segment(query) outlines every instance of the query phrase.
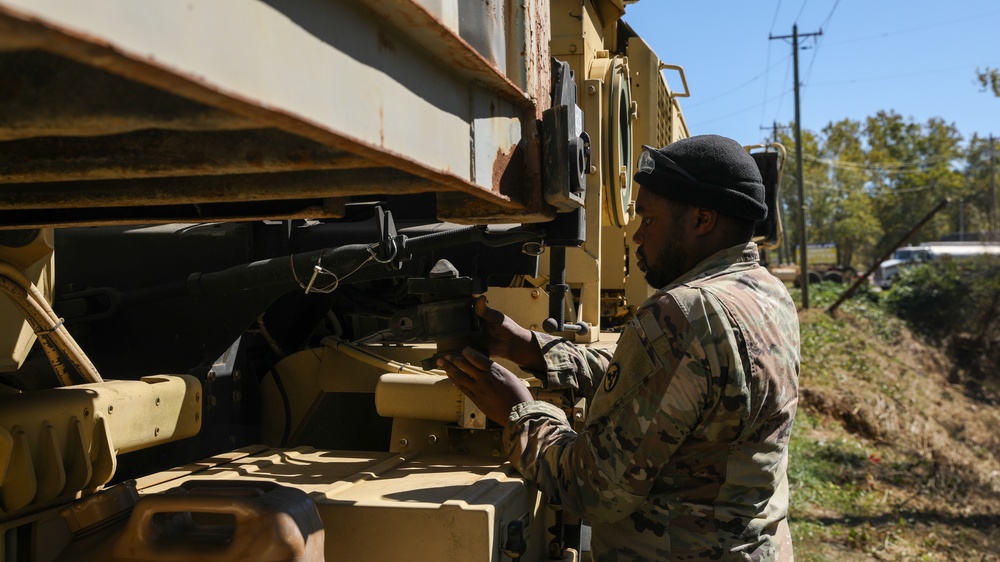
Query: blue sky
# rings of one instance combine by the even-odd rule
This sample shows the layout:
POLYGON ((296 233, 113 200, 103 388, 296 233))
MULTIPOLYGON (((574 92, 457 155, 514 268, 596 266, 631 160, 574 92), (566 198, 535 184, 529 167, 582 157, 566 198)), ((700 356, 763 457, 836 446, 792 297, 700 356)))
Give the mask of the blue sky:
MULTIPOLYGON (((794 119, 793 69, 791 40, 769 40, 769 36, 791 35, 794 22, 800 34, 822 31, 821 37, 800 39, 800 50, 801 126, 818 133, 827 123, 848 118, 861 121, 881 110, 890 110, 921 123, 935 116, 955 125, 966 140, 974 134, 1000 136, 1000 99, 982 90, 974 75, 977 68, 1000 67, 1000 1, 994 0, 755 0, 645 0, 626 6, 625 19, 665 62, 684 66, 691 97, 680 102, 692 134, 714 133, 732 137, 746 145, 768 139, 772 123, 787 124, 794 119)), ((664 71, 669 84, 675 92, 682 88, 676 73, 664 71)))

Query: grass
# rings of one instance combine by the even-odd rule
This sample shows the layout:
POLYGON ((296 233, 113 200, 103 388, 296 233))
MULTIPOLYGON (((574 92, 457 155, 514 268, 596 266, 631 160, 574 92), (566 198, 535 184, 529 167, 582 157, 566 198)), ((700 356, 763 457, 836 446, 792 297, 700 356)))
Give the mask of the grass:
POLYGON ((1000 407, 971 400, 959 386, 948 383, 949 363, 943 353, 914 338, 900 320, 884 310, 878 294, 863 292, 846 302, 834 317, 823 311, 844 289, 831 283, 810 286, 810 310, 800 312, 802 361, 800 404, 790 444, 790 522, 798 560, 813 562, 832 560, 955 560, 1000 561, 1000 440, 995 429, 1000 425, 1000 407))

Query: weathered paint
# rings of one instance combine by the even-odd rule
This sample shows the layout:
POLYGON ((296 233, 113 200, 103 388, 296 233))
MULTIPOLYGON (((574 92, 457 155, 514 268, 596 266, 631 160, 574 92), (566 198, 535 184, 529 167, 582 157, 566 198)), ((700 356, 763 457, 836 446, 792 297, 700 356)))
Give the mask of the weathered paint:
MULTIPOLYGON (((498 156, 508 163, 538 164, 536 158, 508 159, 515 147, 534 143, 536 118, 548 101, 548 70, 547 2, 532 0, 510 3, 503 15, 506 61, 495 48, 489 61, 451 28, 415 0, 297 0, 278 4, 253 1, 237 3, 170 0, 140 6, 127 0, 0 0, 0 69, 16 68, 16 58, 55 61, 53 80, 82 84, 83 97, 110 84, 111 100, 136 102, 102 106, 84 98, 76 107, 46 88, 39 103, 26 94, 16 96, 18 105, 0 107, 0 115, 21 115, 12 127, 0 126, 0 139, 21 139, 16 143, 0 143, 0 154, 24 154, 36 136, 104 137, 150 128, 166 131, 203 131, 206 145, 218 131, 275 128, 330 148, 327 153, 286 159, 263 144, 212 157, 188 146, 174 160, 156 161, 155 151, 145 154, 148 160, 95 159, 89 168, 86 157, 26 161, 16 170, 0 170, 7 180, 31 191, 31 182, 63 181, 64 199, 74 199, 78 180, 193 175, 243 173, 255 167, 279 171, 337 168, 344 164, 336 154, 354 154, 350 167, 394 168, 424 182, 425 191, 466 193, 515 217, 546 214, 534 192, 541 190, 537 170, 496 173, 498 156), (500 181, 504 176, 521 178, 529 183, 500 181), (512 56, 511 49, 520 47, 524 56, 512 56)), ((127 139, 102 138, 103 147, 125 146, 127 139)), ((386 186, 369 181, 367 193, 386 193, 386 186)), ((124 198, 117 203, 137 205, 137 198, 124 198)), ((335 185, 328 193, 343 194, 335 185)), ((219 185, 214 191, 231 193, 219 185)), ((52 184, 41 189, 51 194, 52 184)))
POLYGON ((0 52, 0 74, 3 78, 3 100, 0 104, 0 141, 53 136, 74 136, 91 137, 117 134, 152 128, 172 130, 216 130, 223 131, 258 128, 255 122, 245 117, 191 101, 110 73, 89 65, 79 63, 39 50, 0 52))
POLYGON ((254 173, 367 168, 373 166, 370 160, 274 129, 245 131, 199 132, 150 130, 102 137, 67 137, 51 136, 7 142, 2 145, 4 158, 0 160, 0 184, 167 177, 214 176, 254 173))
POLYGON ((62 182, 23 184, 0 184, 0 205, 4 210, 29 209, 66 209, 78 207, 125 207, 147 205, 165 205, 260 201, 273 201, 383 193, 422 193, 434 188, 433 182, 390 168, 374 169, 318 170, 292 172, 190 177, 179 182, 172 178, 121 179, 81 182, 73 192, 66 192, 62 182))
POLYGON ((145 205, 137 207, 87 207, 63 209, 23 210, 0 210, 0 230, 17 230, 50 227, 54 228, 143 224, 202 223, 306 219, 333 219, 345 217, 346 199, 333 197, 318 199, 300 199, 280 201, 259 201, 238 203, 216 204, 145 205))

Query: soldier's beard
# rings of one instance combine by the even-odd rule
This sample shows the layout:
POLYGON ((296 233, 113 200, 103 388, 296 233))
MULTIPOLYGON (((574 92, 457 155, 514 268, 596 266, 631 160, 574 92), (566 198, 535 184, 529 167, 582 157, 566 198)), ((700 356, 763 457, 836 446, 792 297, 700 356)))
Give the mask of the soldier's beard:
POLYGON ((640 246, 636 252, 645 262, 646 267, 645 278, 648 284, 655 289, 663 288, 677 279, 688 271, 688 255, 680 241, 679 236, 672 236, 663 246, 655 260, 649 260, 644 247, 640 246))

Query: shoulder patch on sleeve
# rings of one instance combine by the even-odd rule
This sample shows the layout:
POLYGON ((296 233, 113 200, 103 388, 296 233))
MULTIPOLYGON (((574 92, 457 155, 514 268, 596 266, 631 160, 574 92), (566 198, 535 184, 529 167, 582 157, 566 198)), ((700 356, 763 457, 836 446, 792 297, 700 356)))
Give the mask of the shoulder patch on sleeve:
POLYGON ((648 342, 643 329, 636 319, 629 322, 619 339, 614 356, 604 374, 602 382, 591 402, 589 412, 591 419, 610 412, 621 405, 622 401, 632 395, 656 369, 656 364, 651 360, 652 354, 647 348, 648 342))
POLYGON ((616 385, 620 377, 620 365, 616 362, 609 366, 604 377, 604 388, 605 392, 611 392, 616 385))

